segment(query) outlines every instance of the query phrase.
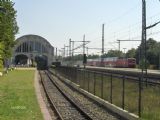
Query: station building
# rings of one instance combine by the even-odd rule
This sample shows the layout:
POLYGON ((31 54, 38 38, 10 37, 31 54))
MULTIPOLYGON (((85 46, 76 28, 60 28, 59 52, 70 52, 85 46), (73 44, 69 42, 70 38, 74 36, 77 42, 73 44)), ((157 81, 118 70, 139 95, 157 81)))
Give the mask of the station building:
POLYGON ((49 67, 51 65, 54 60, 55 62, 54 53, 54 47, 44 38, 40 36, 36 35, 25 35, 17 39, 16 40, 16 44, 14 48, 13 49, 12 63, 16 65, 29 66, 33 65, 34 63, 35 65, 35 60, 36 56, 45 56, 45 58, 46 58, 48 62, 47 63, 49 67))

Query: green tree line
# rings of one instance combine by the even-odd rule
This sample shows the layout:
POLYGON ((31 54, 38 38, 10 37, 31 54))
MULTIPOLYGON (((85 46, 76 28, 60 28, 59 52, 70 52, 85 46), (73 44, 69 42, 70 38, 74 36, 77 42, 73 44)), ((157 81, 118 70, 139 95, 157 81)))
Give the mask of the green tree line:
POLYGON ((0 3, 0 68, 4 67, 3 66, 4 61, 9 58, 10 58, 12 53, 12 49, 15 44, 15 36, 18 32, 18 28, 16 20, 16 10, 14 8, 14 3, 10 0, 1 0, 0 3))

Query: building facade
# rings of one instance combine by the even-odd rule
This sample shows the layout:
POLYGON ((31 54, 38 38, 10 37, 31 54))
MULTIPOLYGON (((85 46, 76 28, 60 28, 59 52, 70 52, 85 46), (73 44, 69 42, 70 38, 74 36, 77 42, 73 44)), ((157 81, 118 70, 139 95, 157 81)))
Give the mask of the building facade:
POLYGON ((44 38, 40 36, 36 35, 25 35, 21 37, 16 40, 16 44, 14 48, 13 49, 12 63, 16 65, 25 65, 30 66, 34 64, 35 64, 35 60, 36 56, 43 56, 47 59, 49 67, 51 65, 54 60, 55 62, 54 53, 54 47, 44 38))

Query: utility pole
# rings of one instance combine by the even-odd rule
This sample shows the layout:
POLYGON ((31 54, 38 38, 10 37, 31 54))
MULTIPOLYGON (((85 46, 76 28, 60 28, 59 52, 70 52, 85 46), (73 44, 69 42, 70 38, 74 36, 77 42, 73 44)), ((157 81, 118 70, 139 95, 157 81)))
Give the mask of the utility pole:
POLYGON ((74 41, 70 41, 72 42, 72 58, 74 55, 74 41))
POLYGON ((147 29, 149 29, 156 26, 156 25, 160 23, 160 21, 157 22, 152 25, 148 26, 146 26, 146 1, 144 0, 142 0, 142 35, 141 50, 141 57, 142 63, 144 60, 144 69, 142 66, 142 76, 144 74, 143 71, 146 71, 146 75, 147 75, 147 71, 146 56, 146 44, 147 34, 146 33, 147 29))
POLYGON ((147 29, 149 29, 155 26, 160 23, 160 21, 157 22, 152 25, 148 26, 146 26, 146 0, 142 0, 142 36, 141 40, 142 38, 141 43, 141 59, 140 59, 142 63, 142 81, 144 77, 144 73, 145 71, 146 79, 146 86, 147 84, 147 64, 146 55, 147 57, 146 52, 146 47, 147 33, 146 34, 147 29))
POLYGON ((57 47, 56 49, 56 60, 57 58, 57 47))
POLYGON ((104 53, 104 24, 102 24, 102 56, 104 53))
POLYGON ((65 57, 65 43, 64 45, 64 59, 65 57))
POLYGON ((120 52, 120 40, 116 40, 118 41, 118 49, 120 52))
POLYGON ((102 47, 101 60, 101 66, 103 66, 103 61, 104 49, 104 24, 102 24, 102 47))
POLYGON ((85 34, 83 37, 83 56, 85 53, 85 34))
MULTIPOLYGON (((140 58, 141 56, 140 60, 142 64, 141 73, 141 77, 139 85, 139 113, 138 113, 141 118, 141 92, 142 86, 141 82, 143 81, 144 77, 144 73, 146 70, 146 76, 147 74, 146 58, 146 1, 144 0, 142 0, 142 29, 141 44, 141 53, 140 58)), ((146 80, 147 82, 147 79, 146 80)))
POLYGON ((86 66, 86 60, 87 60, 85 52, 85 34, 83 37, 83 60, 84 70, 86 66))
POLYGON ((71 39, 69 39, 69 57, 71 57, 71 39))
POLYGON ((146 60, 146 1, 144 0, 142 0, 142 36, 141 40, 142 38, 141 45, 141 51, 142 49, 141 54, 141 61, 143 65, 143 61, 144 62, 144 66, 142 68, 142 77, 144 73, 144 71, 147 71, 146 60))
POLYGON ((138 49, 139 54, 139 58, 137 59, 139 59, 138 63, 140 67, 141 54, 141 45, 138 47, 139 51, 138 49))

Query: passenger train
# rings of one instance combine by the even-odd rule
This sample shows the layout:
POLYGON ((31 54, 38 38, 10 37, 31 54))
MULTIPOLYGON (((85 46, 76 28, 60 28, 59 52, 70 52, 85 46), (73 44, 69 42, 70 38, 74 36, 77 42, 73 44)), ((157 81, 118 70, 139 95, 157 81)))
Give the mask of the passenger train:
POLYGON ((99 66, 110 67, 125 68, 135 68, 136 66, 136 59, 134 58, 125 58, 113 57, 110 57, 106 58, 102 58, 104 59, 99 58, 93 59, 87 59, 87 64, 85 65, 90 66, 99 66))

